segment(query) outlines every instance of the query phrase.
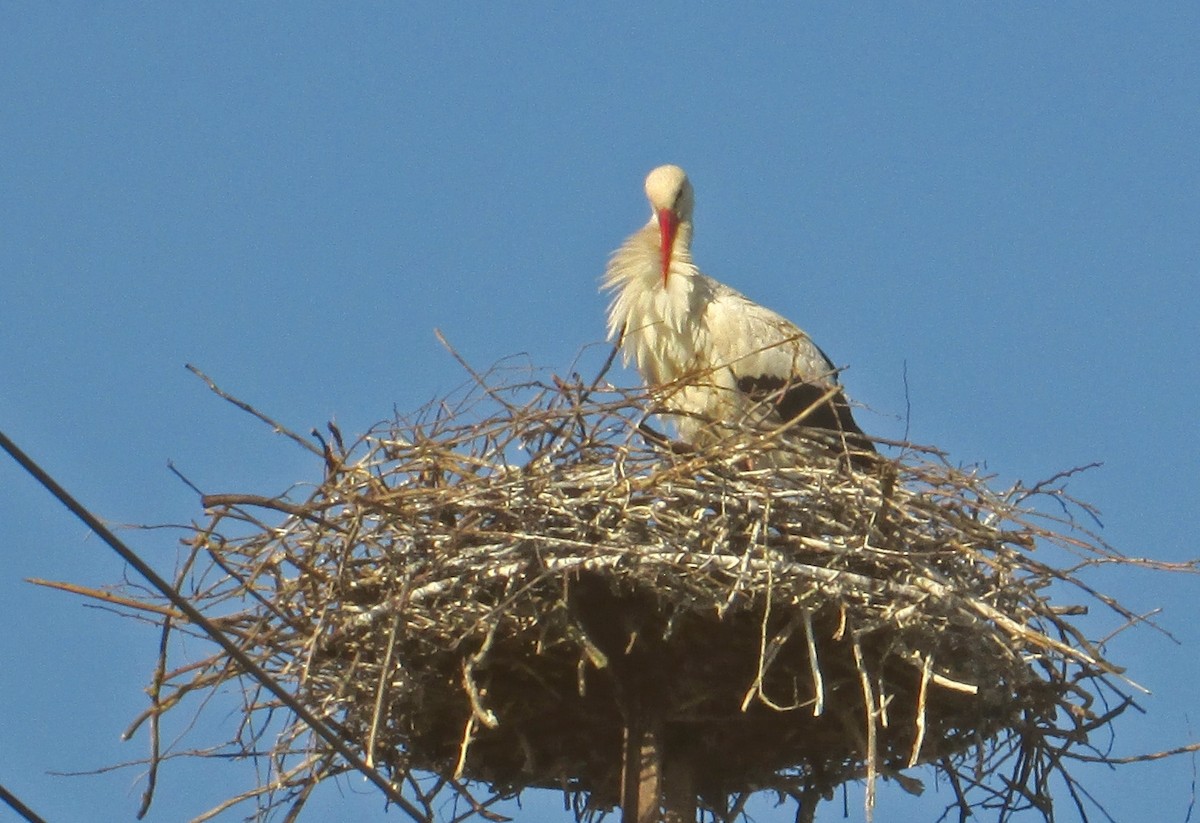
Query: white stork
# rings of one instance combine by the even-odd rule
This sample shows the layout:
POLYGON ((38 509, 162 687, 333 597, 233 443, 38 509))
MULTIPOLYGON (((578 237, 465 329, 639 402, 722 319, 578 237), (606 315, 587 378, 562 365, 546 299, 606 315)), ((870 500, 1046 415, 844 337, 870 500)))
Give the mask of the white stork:
POLYGON ((684 441, 696 444, 712 439, 713 426, 777 426, 794 420, 797 426, 834 432, 840 448, 861 452, 875 450, 853 419, 832 362, 802 330, 777 313, 755 303, 728 286, 700 273, 691 256, 693 189, 683 169, 666 164, 651 171, 644 185, 653 212, 648 224, 628 238, 611 258, 601 288, 614 292, 608 315, 608 338, 621 341, 625 363, 634 362, 647 385, 658 392, 684 441))

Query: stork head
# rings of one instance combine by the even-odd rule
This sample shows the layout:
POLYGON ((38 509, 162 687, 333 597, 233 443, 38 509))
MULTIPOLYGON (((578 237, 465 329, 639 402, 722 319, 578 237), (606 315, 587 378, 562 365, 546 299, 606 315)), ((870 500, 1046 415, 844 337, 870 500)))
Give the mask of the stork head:
POLYGON ((693 189, 683 169, 674 165, 663 165, 650 172, 645 182, 645 190, 660 231, 663 286, 667 283, 677 235, 681 224, 690 224, 694 202, 693 189))

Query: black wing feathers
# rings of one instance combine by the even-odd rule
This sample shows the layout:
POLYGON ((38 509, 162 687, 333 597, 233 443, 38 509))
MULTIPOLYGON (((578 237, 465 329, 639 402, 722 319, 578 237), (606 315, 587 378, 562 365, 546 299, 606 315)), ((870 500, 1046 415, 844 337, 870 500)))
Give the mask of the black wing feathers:
POLYGON ((772 404, 782 421, 790 421, 804 415, 801 426, 838 432, 845 436, 847 445, 855 450, 875 452, 875 448, 854 420, 844 394, 840 389, 831 397, 826 397, 831 386, 827 384, 797 382, 791 383, 778 376, 760 375, 755 377, 745 376, 737 378, 737 389, 756 401, 772 404))

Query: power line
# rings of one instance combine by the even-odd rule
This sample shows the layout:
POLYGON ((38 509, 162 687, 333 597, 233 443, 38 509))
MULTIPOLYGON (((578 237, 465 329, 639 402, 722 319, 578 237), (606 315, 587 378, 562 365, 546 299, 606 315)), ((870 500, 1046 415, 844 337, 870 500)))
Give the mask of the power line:
POLYGON ((2 785, 0 785, 0 801, 2 801, 15 811, 29 823, 47 823, 44 819, 35 813, 18 798, 10 792, 2 785))
POLYGON ((275 696, 315 733, 357 770, 384 792, 387 797, 416 821, 423 821, 428 818, 398 791, 385 777, 372 767, 335 732, 257 664, 232 640, 211 622, 187 599, 120 540, 89 511, 56 482, 53 478, 0 430, 0 445, 9 455, 166 598, 194 624, 200 628, 230 656, 244 672, 252 677, 275 696))

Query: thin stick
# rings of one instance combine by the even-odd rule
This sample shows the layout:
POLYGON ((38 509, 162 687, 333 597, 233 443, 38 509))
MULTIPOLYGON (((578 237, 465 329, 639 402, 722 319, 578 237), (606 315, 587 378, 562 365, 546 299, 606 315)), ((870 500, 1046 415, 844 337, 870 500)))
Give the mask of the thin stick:
POLYGON ((160 722, 162 714, 160 707, 161 693, 167 665, 168 641, 171 632, 172 618, 168 617, 163 620, 160 638, 158 659, 148 693, 151 701, 151 706, 155 709, 150 716, 150 761, 147 776, 147 784, 136 817, 140 821, 150 809, 157 784, 158 769, 161 762, 161 751, 160 722))
POLYGON ((377 735, 383 711, 383 703, 386 691, 386 685, 391 672, 391 662, 393 657, 396 639, 401 623, 401 615, 397 614, 394 619, 379 677, 375 702, 364 759, 370 766, 375 767, 374 754, 377 735))
POLYGON ((820 717, 824 711, 824 702, 825 696, 823 679, 818 657, 810 609, 804 608, 802 614, 811 673, 813 681, 815 700, 813 711, 813 717, 820 717))
POLYGON ((464 771, 470 746, 474 738, 474 731, 478 722, 476 714, 472 713, 468 718, 465 725, 459 748, 459 754, 453 772, 453 779, 457 780, 461 779, 464 771))
POLYGON ((265 423, 271 426, 276 433, 283 434, 319 457, 325 458, 323 452, 307 440, 258 410, 246 402, 236 398, 219 388, 213 380, 198 368, 190 364, 184 364, 186 368, 205 382, 209 389, 222 398, 265 423))
POLYGON ((863 691, 867 729, 867 737, 865 758, 866 766, 866 783, 865 810, 868 821, 872 820, 876 796, 876 787, 878 770, 877 759, 877 735, 875 699, 859 641, 855 639, 853 643, 853 651, 863 691))
POLYGON ((457 351, 448 341, 439 329, 435 328, 434 333, 438 340, 470 376, 481 389, 494 401, 511 412, 517 410, 512 404, 504 400, 491 386, 457 351))
POLYGON ((932 657, 928 656, 923 661, 921 682, 919 688, 916 712, 916 735, 907 765, 910 769, 917 763, 926 732, 926 702, 932 667, 932 657))
POLYGON ((182 612, 171 608, 148 602, 120 596, 108 591, 66 582, 45 580, 38 578, 27 578, 25 582, 44 587, 59 590, 115 605, 140 611, 150 612, 170 618, 183 618, 182 612))

